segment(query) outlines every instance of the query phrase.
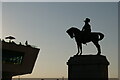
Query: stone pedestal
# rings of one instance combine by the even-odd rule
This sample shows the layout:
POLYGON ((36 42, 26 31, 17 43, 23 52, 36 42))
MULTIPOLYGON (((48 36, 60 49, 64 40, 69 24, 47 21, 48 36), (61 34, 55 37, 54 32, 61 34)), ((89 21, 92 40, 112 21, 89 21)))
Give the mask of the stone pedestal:
POLYGON ((79 56, 70 57, 70 58, 67 63, 68 67, 68 80, 108 80, 108 68, 109 62, 107 60, 105 56, 99 55, 77 55, 79 56))

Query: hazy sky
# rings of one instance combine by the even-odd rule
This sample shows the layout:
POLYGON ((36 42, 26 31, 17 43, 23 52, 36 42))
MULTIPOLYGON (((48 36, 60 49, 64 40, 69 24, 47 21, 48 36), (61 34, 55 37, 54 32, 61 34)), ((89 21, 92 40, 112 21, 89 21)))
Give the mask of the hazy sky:
MULTIPOLYGON (((99 3, 95 2, 91 3, 87 2, 86 3, 80 2, 75 3, 71 2, 66 2, 60 3, 54 2, 48 3, 40 2, 34 3, 36 2, 21 2, 15 3, 17 2, 10 2, 12 3, 5 2, 7 3, 2 3, 2 38, 5 38, 5 36, 14 35, 16 38, 15 42, 17 43, 21 42, 24 44, 27 39, 29 43, 29 44, 34 45, 40 48, 41 49, 38 56, 35 66, 33 70, 32 74, 23 76, 21 77, 33 77, 37 78, 46 77, 56 77, 61 78, 62 76, 67 77, 67 67, 66 63, 70 57, 71 57, 75 54, 76 54, 77 50, 75 41, 69 37, 66 33, 66 30, 70 28, 71 26, 75 26, 80 29, 83 27, 84 23, 85 22, 83 22, 86 17, 89 17, 91 20, 92 31, 99 31, 105 34, 105 38, 99 43, 102 47, 102 54, 106 56, 110 63, 109 70, 109 77, 118 77, 118 3, 116 2, 107 3, 103 2, 99 3)), ((96 54, 96 51, 97 52, 95 47, 92 43, 88 43, 88 45, 83 45, 83 54, 91 54, 89 53, 96 54)))

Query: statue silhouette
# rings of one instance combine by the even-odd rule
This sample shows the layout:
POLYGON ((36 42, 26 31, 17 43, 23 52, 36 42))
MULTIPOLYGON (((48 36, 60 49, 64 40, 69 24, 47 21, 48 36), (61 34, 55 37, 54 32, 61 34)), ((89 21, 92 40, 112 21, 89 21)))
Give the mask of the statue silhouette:
MULTIPOLYGON (((83 38, 86 39, 86 36, 90 36, 89 35, 91 32, 91 28, 90 23, 89 25, 90 20, 91 19, 87 18, 84 20, 85 24, 82 29, 82 30, 84 33, 84 34, 83 38)), ((83 44, 87 44, 85 43, 87 42, 83 41, 83 44)))
POLYGON ((90 19, 88 18, 86 18, 85 22, 84 20, 85 24, 82 29, 82 31, 87 32, 85 33, 90 33, 91 31, 91 26, 89 25, 90 19))
POLYGON ((5 37, 5 39, 9 39, 9 42, 12 42, 10 41, 16 38, 12 36, 7 36, 9 37, 5 37))
POLYGON ((80 31, 78 28, 73 27, 71 28, 66 31, 71 38, 75 38, 77 44, 78 51, 76 55, 79 55, 79 53, 80 53, 80 56, 82 54, 82 42, 84 44, 84 43, 88 43, 88 42, 92 41, 96 47, 98 51, 97 55, 100 55, 101 54, 101 49, 99 44, 99 41, 102 40, 104 38, 104 34, 100 33, 100 32, 89 32, 89 34, 88 33, 85 33, 85 30, 87 32, 87 31, 91 31, 91 30, 84 28, 89 26, 85 26, 83 27, 83 31, 80 31), (81 50, 79 51, 79 50, 81 50), (87 35, 86 34, 87 34, 87 35), (81 52, 80 52, 81 51, 81 52))

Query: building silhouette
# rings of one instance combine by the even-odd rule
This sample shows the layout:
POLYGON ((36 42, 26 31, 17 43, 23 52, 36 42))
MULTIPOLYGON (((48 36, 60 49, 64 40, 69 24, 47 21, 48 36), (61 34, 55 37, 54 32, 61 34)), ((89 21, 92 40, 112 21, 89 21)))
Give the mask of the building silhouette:
POLYGON ((16 44, 15 42, 5 42, 3 39, 2 44, 2 80, 11 80, 12 78, 12 76, 14 76, 28 74, 32 73, 33 68, 36 60, 37 59, 37 55, 38 55, 40 49, 38 48, 33 47, 29 45, 16 44))

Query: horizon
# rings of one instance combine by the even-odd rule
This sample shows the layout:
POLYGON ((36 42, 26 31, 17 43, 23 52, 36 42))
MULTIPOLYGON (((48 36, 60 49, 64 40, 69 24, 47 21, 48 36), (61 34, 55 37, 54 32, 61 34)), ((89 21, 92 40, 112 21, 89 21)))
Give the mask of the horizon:
MULTIPOLYGON (((51 80, 62 79, 63 80, 63 78, 13 78, 12 80, 16 80, 21 79, 25 80, 26 79, 26 80, 31 79, 39 80, 42 79, 47 80, 51 80)), ((119 80, 119 78, 107 78, 110 80, 119 80)), ((64 78, 64 80, 68 80, 68 78, 64 78)))

